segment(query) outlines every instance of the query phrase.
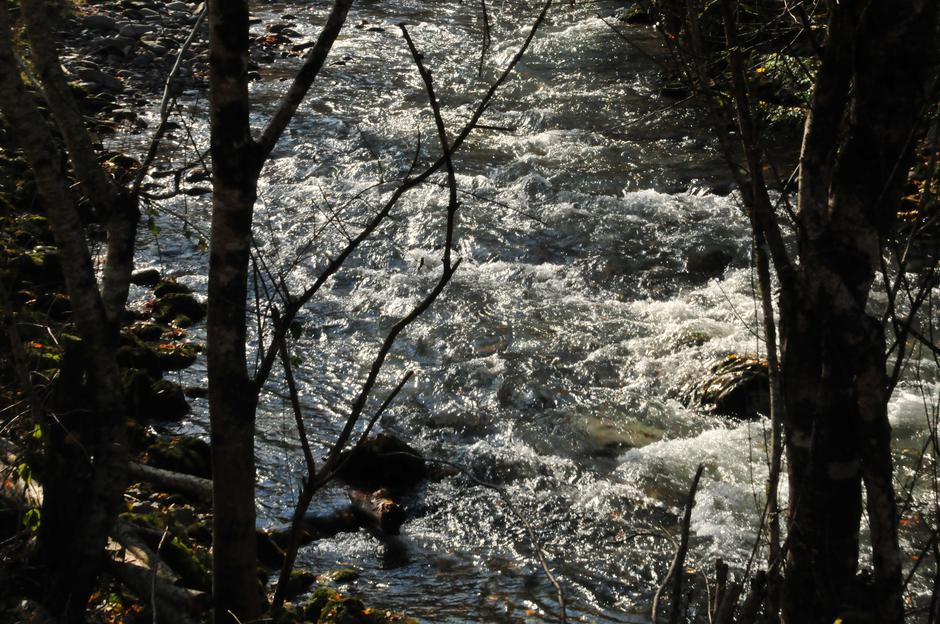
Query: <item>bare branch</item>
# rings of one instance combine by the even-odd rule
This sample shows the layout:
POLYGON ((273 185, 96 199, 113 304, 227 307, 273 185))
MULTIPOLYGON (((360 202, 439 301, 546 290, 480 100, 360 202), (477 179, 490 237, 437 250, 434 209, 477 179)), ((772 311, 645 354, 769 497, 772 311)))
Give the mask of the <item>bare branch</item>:
POLYGON ((701 476, 704 470, 704 464, 699 464, 696 471, 691 484, 686 504, 681 527, 680 542, 669 570, 663 582, 658 589, 654 597, 651 609, 651 622, 657 622, 658 610, 660 599, 670 580, 672 580, 671 605, 669 620, 670 624, 677 624, 682 600, 682 591, 685 562, 688 546, 692 510, 695 504, 695 497, 701 476))
POLYGON ((207 13, 207 9, 203 7, 198 16, 189 35, 180 48, 175 61, 167 77, 164 88, 159 111, 159 121, 149 144, 147 152, 140 168, 131 186, 131 194, 135 197, 139 195, 141 185, 155 158, 164 133, 171 110, 172 103, 177 97, 177 81, 185 54, 195 40, 200 28, 207 13))
POLYGON ((261 163, 271 152, 284 131, 321 70, 328 55, 341 30, 353 0, 336 0, 314 46, 308 53, 302 66, 290 87, 281 100, 276 111, 265 127, 257 143, 261 163))

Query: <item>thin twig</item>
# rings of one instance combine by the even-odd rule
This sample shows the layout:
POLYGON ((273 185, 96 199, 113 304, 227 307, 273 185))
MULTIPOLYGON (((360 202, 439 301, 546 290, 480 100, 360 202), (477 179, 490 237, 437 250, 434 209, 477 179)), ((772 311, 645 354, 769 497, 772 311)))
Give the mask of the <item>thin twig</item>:
POLYGON ((171 106, 176 97, 177 80, 181 69, 184 56, 195 40, 207 12, 205 5, 198 15, 190 33, 181 46, 170 72, 166 80, 159 110, 159 122, 150 141, 146 155, 131 187, 131 195, 135 197, 139 196, 141 185, 150 168, 157 154, 163 136, 166 130, 168 120, 171 110, 171 106))
POLYGON ((657 622, 659 602, 670 580, 672 580, 671 601, 672 601, 669 618, 669 624, 677 624, 680 612, 685 561, 688 549, 691 515, 695 502, 695 497, 704 468, 704 464, 699 464, 692 480, 682 521, 679 545, 668 572, 663 582, 658 589, 654 597, 651 609, 651 619, 653 624, 657 622))

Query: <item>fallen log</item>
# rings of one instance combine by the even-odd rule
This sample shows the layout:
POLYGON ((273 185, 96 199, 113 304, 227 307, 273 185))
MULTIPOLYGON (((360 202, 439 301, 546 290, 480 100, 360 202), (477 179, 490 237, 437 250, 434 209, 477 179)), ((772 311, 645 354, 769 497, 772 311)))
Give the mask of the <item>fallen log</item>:
POLYGON ((211 503, 212 499, 212 484, 211 480, 186 474, 153 467, 135 462, 131 462, 128 469, 129 478, 135 479, 156 485, 169 490, 193 496, 204 502, 211 503))
MULTIPOLYGON (((318 514, 308 514, 304 517, 301 530, 299 544, 304 545, 320 539, 327 539, 340 533, 357 531, 360 527, 353 512, 350 508, 341 508, 328 515, 318 514)), ((273 542, 281 548, 285 548, 288 544, 291 528, 285 527, 268 530, 267 534, 273 542)))
MULTIPOLYGON (((299 544, 304 545, 319 539, 326 539, 345 532, 353 532, 364 529, 385 543, 400 533, 400 529, 405 520, 405 513, 403 507, 391 498, 387 490, 381 489, 371 493, 354 490, 349 492, 350 505, 336 510, 328 515, 318 514, 308 514, 304 517, 300 537, 299 544)), ((289 543, 290 526, 267 531, 268 537, 279 547, 284 548, 289 543)))
MULTIPOLYGON (((191 495, 206 503, 211 503, 212 497, 212 484, 211 480, 186 474, 153 467, 130 461, 128 468, 128 474, 131 479, 135 479, 156 485, 171 491, 191 495)), ((20 462, 17 446, 0 436, 0 472, 14 470, 20 462)), ((27 507, 40 507, 42 500, 42 487, 34 479, 30 479, 24 486, 25 490, 19 495, 27 507)))
POLYGON ((151 570, 139 563, 111 558, 108 563, 108 572, 129 589, 143 600, 148 601, 155 612, 156 621, 162 624, 195 624, 201 621, 210 606, 211 600, 208 594, 194 590, 174 585, 159 577, 155 578, 151 570))

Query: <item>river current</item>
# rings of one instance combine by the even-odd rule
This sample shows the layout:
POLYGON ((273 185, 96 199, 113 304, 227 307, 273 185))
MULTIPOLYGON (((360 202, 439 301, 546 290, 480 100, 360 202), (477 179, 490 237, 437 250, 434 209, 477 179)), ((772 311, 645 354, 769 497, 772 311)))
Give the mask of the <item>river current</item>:
MULTIPOLYGON (((660 96, 661 69, 643 50, 656 50, 656 34, 611 18, 622 2, 558 2, 514 74, 454 160, 461 194, 455 254, 464 260, 443 295, 397 342, 367 414, 372 412, 407 369, 416 373, 378 425, 431 456, 462 464, 483 480, 502 486, 531 523, 566 591, 570 614, 589 622, 644 622, 652 593, 666 572, 674 546, 663 530, 674 532, 691 477, 700 461, 707 465, 692 518, 691 567, 708 571, 715 556, 741 567, 750 555, 763 502, 768 422, 734 423, 691 411, 680 400, 684 390, 724 354, 761 352, 747 225, 705 121, 689 106, 660 96), (610 26, 621 30, 640 47, 625 42, 610 26)), ((451 137, 460 129, 489 83, 515 53, 538 10, 538 2, 487 1, 493 36, 480 72, 483 18, 477 2, 373 0, 357 2, 325 68, 264 172, 256 217, 258 253, 297 291, 356 233, 411 164, 420 130, 422 163, 440 154, 422 84, 397 26, 404 21, 431 70, 451 137)), ((553 622, 557 609, 554 591, 537 566, 527 534, 495 492, 443 469, 408 500, 411 517, 403 529, 408 561, 384 559, 382 546, 364 532, 316 542, 302 550, 300 563, 319 573, 339 567, 357 567, 362 575, 350 589, 377 606, 400 609, 427 622, 553 622)), ((338 430, 387 330, 432 287, 439 273, 447 195, 442 174, 407 194, 375 238, 362 247, 302 314, 302 335, 293 347, 308 427, 320 456, 338 430)), ((264 394, 259 422, 259 525, 280 525, 287 520, 304 471, 289 404, 278 378, 264 394)), ((142 242, 150 263, 203 291, 207 257, 170 216, 156 215, 162 234, 142 242)), ((299 33, 296 42, 314 39, 327 3, 257 4, 256 36, 280 20, 299 33)), ((260 126, 298 59, 276 57, 252 86, 260 126)), ((891 409, 901 435, 918 433, 924 410, 913 390, 902 388, 891 409)), ((208 200, 191 197, 172 206, 198 229, 208 223, 208 200)), ((207 404, 198 398, 183 430, 205 434, 207 404)), ((313 510, 325 512, 346 501, 338 486, 316 497, 313 510)), ((204 384, 204 368, 199 364, 181 374, 184 385, 204 384)), ((195 120, 193 140, 205 146, 205 129, 195 120)), ((205 103, 194 99, 186 106, 198 118, 205 103)))

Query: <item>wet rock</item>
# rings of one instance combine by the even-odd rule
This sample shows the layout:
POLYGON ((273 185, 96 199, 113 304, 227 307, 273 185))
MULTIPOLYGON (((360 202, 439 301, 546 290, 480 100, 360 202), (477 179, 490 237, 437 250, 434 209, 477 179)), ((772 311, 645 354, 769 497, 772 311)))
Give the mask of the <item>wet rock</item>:
POLYGON ((188 12, 192 9, 187 3, 179 1, 173 1, 165 4, 165 8, 170 11, 183 11, 188 12))
MULTIPOLYGON (((154 63, 154 55, 147 53, 141 53, 134 57, 131 61, 131 65, 138 68, 147 67, 154 63)), ((136 118, 136 113, 134 117, 136 118)))
POLYGON ((116 356, 116 361, 120 367, 136 369, 144 371, 151 377, 159 377, 162 373, 159 361, 155 353, 150 349, 143 346, 126 344, 121 346, 117 349, 116 356))
POLYGON ((400 624, 417 624, 417 620, 392 612, 366 608, 360 599, 346 596, 334 589, 324 587, 320 587, 313 592, 309 601, 302 607, 304 620, 318 624, 389 624, 393 622, 400 624))
POLYGON ((385 487, 395 489, 412 487, 424 479, 427 473, 426 461, 413 447, 391 435, 383 433, 367 439, 362 446, 354 450, 344 452, 342 466, 339 472, 339 477, 348 483, 373 490, 385 487))
POLYGON ((317 42, 313 41, 308 41, 296 44, 291 47, 291 51, 296 52, 302 52, 306 50, 315 46, 317 42))
POLYGON ((638 3, 633 5, 619 9, 614 14, 614 18, 622 22, 632 24, 639 24, 646 25, 653 24, 655 20, 648 10, 638 3))
POLYGON ((340 568, 326 573, 320 576, 317 580, 322 583, 327 582, 332 582, 338 584, 348 584, 353 582, 360 577, 360 573, 358 570, 351 568, 340 568))
POLYGON ((659 92, 662 97, 678 99, 684 99, 690 97, 691 93, 688 87, 684 82, 678 81, 674 81, 663 85, 659 92))
POLYGON ((769 413, 769 384, 766 360, 733 354, 727 356, 712 366, 707 377, 688 392, 687 401, 690 407, 700 408, 718 414, 746 420, 752 420, 769 413))
POLYGON ((687 259, 686 264, 687 270, 692 273, 700 273, 712 276, 720 276, 733 260, 733 256, 728 252, 723 249, 717 248, 711 248, 709 249, 699 249, 692 252, 687 259))
POLYGON ((134 271, 131 276, 130 280, 132 284, 152 287, 158 284, 160 280, 160 273, 158 269, 154 268, 147 268, 134 271))
POLYGON ((148 447, 144 457, 144 463, 155 467, 205 478, 211 478, 211 452, 209 444, 197 438, 186 436, 179 436, 169 440, 161 440, 148 447))

